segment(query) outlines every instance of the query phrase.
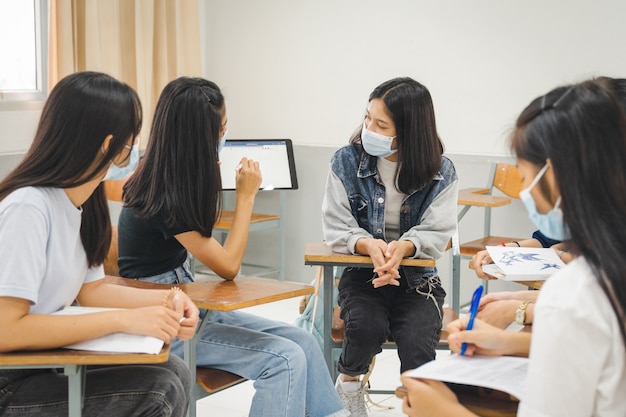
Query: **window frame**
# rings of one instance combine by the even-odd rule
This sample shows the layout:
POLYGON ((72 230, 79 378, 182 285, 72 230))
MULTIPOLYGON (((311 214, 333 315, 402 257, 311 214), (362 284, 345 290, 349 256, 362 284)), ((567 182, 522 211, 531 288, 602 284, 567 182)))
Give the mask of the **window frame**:
POLYGON ((34 19, 35 35, 37 87, 35 90, 14 92, 0 90, 0 110, 36 110, 42 108, 47 96, 48 80, 48 0, 32 0, 34 4, 35 15, 34 19))

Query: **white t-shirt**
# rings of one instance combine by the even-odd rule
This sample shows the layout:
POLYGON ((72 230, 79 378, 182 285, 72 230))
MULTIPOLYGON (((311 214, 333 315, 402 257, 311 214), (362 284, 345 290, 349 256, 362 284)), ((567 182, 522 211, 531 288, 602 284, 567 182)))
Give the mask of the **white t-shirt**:
POLYGON ((104 277, 103 266, 89 269, 86 255, 80 238, 81 210, 76 208, 62 189, 50 188, 26 187, 15 191, 0 202, 0 296, 8 296, 25 299, 31 302, 30 312, 46 314, 56 311, 72 303, 84 283, 91 282, 104 277))
POLYGON ((400 236, 400 211, 402 203, 406 195, 396 190, 395 186, 396 180, 395 172, 397 166, 397 162, 390 161, 380 156, 377 160, 377 168, 380 180, 385 187, 385 203, 384 207, 385 239, 388 241, 398 240, 400 236))
POLYGON ((561 271, 548 279, 538 297, 533 325, 526 399, 519 404, 518 416, 566 417, 626 417, 626 352, 618 321, 609 302, 585 260, 578 258, 561 271))

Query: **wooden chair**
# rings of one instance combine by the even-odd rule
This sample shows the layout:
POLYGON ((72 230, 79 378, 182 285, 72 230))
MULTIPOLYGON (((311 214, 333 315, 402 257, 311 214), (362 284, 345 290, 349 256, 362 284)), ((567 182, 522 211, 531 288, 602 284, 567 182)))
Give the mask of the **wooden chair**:
POLYGON ((526 239, 526 237, 512 237, 491 235, 491 209, 511 204, 512 199, 519 199, 519 192, 523 189, 521 178, 517 169, 514 165, 503 163, 493 163, 490 172, 487 187, 483 188, 471 188, 459 190, 458 204, 462 206, 457 218, 459 223, 471 207, 480 207, 484 208, 483 236, 479 238, 456 245, 452 243, 453 273, 453 281, 457 286, 460 281, 460 258, 470 258, 487 246, 495 246, 503 242, 517 241, 526 239), (495 190, 501 192, 504 196, 491 195, 495 190))
POLYGON ((509 204, 512 198, 519 199, 519 193, 523 188, 521 179, 518 170, 514 165, 502 163, 496 163, 492 167, 487 188, 474 188, 459 190, 458 204, 465 206, 463 214, 473 206, 480 207, 484 207, 485 212, 483 237, 467 242, 460 244, 461 256, 472 256, 487 246, 494 246, 504 241, 521 240, 526 238, 520 238, 497 236, 491 235, 491 208, 498 207, 504 205, 509 204), (503 193, 506 197, 493 196, 492 192, 496 189, 503 193))
MULTIPOLYGON (((111 245, 107 256, 104 262, 104 271, 106 275, 115 276, 119 276, 119 270, 117 262, 118 256, 118 247, 117 243, 118 239, 118 234, 117 225, 112 224, 112 236, 111 245)), ((105 180, 103 186, 107 200, 120 203, 122 202, 122 191, 125 180, 105 180)))
MULTIPOLYGON (((212 368, 196 367, 196 385, 193 390, 193 398, 190 402, 188 416, 195 417, 196 413, 196 401, 204 397, 218 392, 247 380, 245 378, 227 371, 212 368)), ((111 244, 107 257, 104 264, 105 274, 112 276, 119 276, 119 269, 117 264, 118 256, 118 240, 117 225, 112 225, 113 230, 111 244)), ((104 182, 105 193, 108 200, 122 202, 122 190, 125 180, 118 180, 114 181, 108 180, 104 182)), ((169 288, 172 285, 163 284, 163 287, 169 288)))

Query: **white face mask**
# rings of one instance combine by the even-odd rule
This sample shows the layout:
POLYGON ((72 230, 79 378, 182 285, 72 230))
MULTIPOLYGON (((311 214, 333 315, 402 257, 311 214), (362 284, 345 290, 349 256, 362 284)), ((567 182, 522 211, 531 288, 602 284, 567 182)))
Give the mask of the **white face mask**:
POLYGON ((121 167, 117 166, 112 162, 108 169, 107 173, 103 179, 103 181, 108 180, 120 180, 126 177, 130 173, 134 170, 139 160, 139 138, 136 143, 131 147, 125 144, 125 147, 131 149, 129 162, 125 166, 121 167))
POLYGON ((537 174, 529 186, 520 191, 520 198, 528 212, 529 217, 540 231, 550 239, 562 241, 569 238, 569 233, 563 221, 563 215, 560 207, 561 197, 558 198, 554 206, 549 212, 544 214, 538 213, 535 203, 530 191, 539 181, 548 169, 548 165, 545 165, 537 174))
POLYGON ((369 155, 377 157, 387 157, 397 152, 397 149, 391 149, 393 139, 397 136, 389 137, 367 129, 364 122, 361 135, 361 141, 365 150, 369 155))
POLYGON ((222 137, 218 139, 217 153, 219 154, 223 148, 227 139, 227 135, 228 131, 226 128, 222 137))

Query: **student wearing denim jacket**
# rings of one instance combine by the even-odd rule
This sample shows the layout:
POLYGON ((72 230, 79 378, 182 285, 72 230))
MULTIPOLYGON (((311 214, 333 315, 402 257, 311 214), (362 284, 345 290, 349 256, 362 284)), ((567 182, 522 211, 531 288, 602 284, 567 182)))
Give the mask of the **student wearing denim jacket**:
POLYGON ((374 267, 345 269, 339 284, 339 303, 346 330, 338 368, 341 374, 336 385, 338 393, 353 416, 366 416, 364 397, 365 383, 358 378, 367 372, 372 359, 381 349, 385 340, 392 339, 397 343, 402 371, 414 368, 434 358, 442 319, 442 306, 445 294, 435 268, 399 267, 400 262, 404 257, 437 259, 441 256, 456 227, 457 196, 457 176, 452 162, 443 155, 443 146, 437 134, 432 100, 427 88, 410 78, 396 78, 382 84, 371 93, 363 126, 356 131, 348 145, 338 150, 332 158, 323 205, 323 227, 325 242, 336 252, 371 255, 374 267))

